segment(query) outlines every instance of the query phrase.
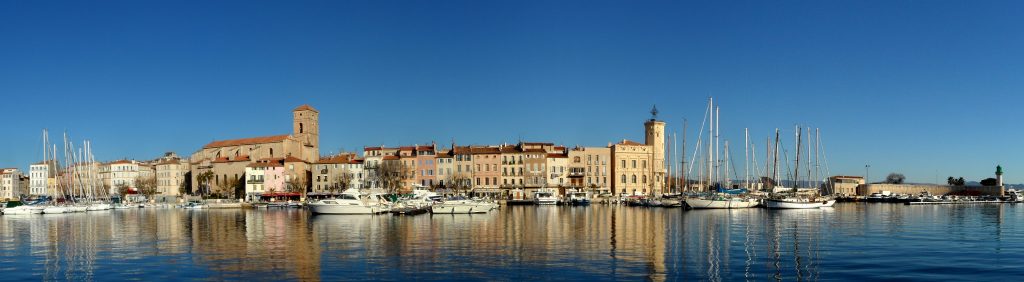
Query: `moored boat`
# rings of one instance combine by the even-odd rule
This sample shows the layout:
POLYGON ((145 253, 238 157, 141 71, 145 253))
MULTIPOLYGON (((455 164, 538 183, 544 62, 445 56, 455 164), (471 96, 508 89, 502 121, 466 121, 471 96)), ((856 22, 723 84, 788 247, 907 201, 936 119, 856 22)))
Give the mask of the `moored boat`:
POLYGON ((718 196, 710 196, 712 197, 694 198, 686 198, 685 201, 688 206, 695 209, 732 209, 751 208, 756 206, 760 203, 757 199, 736 197, 718 196))
POLYGON ((376 214, 388 212, 388 208, 382 196, 378 194, 362 195, 358 190, 352 189, 348 189, 336 198, 319 200, 308 205, 310 211, 314 214, 376 214))

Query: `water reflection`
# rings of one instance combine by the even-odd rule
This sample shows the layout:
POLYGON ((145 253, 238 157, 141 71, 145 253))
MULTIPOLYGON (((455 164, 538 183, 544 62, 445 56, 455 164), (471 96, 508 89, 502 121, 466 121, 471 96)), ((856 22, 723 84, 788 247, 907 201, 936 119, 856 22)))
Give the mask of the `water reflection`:
MULTIPOLYGON (((1005 264, 1023 252, 1021 222, 1024 217, 1021 206, 1003 205, 960 207, 844 204, 831 209, 770 211, 760 209, 683 211, 676 209, 653 209, 597 205, 589 207, 504 207, 495 213, 474 215, 370 216, 312 216, 301 210, 191 210, 159 209, 117 210, 86 214, 0 216, 0 269, 9 279, 58 280, 186 279, 201 278, 216 280, 270 279, 319 280, 487 280, 570 279, 577 280, 667 280, 696 279, 718 281, 861 279, 876 279, 895 270, 920 275, 925 279, 946 279, 1005 264), (941 267, 954 269, 937 271, 935 263, 906 254, 933 257, 950 256, 941 267)), ((1001 275, 1023 275, 1019 269, 998 269, 1001 275)))

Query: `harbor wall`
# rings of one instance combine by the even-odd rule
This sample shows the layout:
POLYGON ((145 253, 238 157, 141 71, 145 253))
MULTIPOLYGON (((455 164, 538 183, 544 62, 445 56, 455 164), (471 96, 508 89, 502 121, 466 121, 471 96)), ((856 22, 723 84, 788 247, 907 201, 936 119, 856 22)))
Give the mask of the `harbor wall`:
POLYGON ((857 189, 857 195, 862 196, 868 196, 874 193, 880 193, 883 191, 888 191, 895 194, 904 194, 917 195, 925 191, 933 195, 943 195, 951 193, 957 193, 971 191, 975 191, 983 195, 1002 196, 1005 191, 1003 186, 958 186, 940 185, 918 184, 866 184, 864 185, 859 185, 857 189))

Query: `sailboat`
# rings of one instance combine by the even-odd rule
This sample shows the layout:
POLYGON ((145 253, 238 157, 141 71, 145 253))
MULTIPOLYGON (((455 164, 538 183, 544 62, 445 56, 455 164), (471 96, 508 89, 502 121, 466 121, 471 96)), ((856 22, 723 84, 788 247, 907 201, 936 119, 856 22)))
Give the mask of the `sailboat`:
MULTIPOLYGON (((714 156, 717 154, 717 149, 710 144, 715 144, 719 141, 713 139, 718 137, 719 120, 718 115, 719 109, 714 107, 713 99, 709 98, 708 106, 705 117, 705 121, 710 120, 708 128, 709 136, 707 150, 708 158, 706 163, 708 172, 707 183, 706 187, 714 186, 715 190, 713 194, 709 194, 693 197, 688 197, 684 199, 685 203, 691 208, 696 209, 730 209, 751 208, 761 204, 759 200, 748 195, 746 189, 728 189, 720 187, 720 182, 718 170, 720 166, 715 164, 714 156)), ((701 136, 703 132, 704 125, 702 123, 696 150, 700 150, 701 144, 701 136)), ((728 152, 728 143, 726 143, 726 152, 728 152)), ((698 155, 695 151, 694 158, 698 155)), ((730 177, 726 175, 726 181, 730 177)))
MULTIPOLYGON (((799 189, 795 187, 789 188, 781 186, 777 186, 773 188, 772 196, 765 200, 764 206, 769 209, 814 209, 824 207, 829 207, 835 204, 835 199, 817 197, 799 193, 799 189), (790 192, 775 192, 778 191, 788 191, 790 192)), ((801 134, 802 130, 797 126, 796 135, 797 142, 796 165, 794 172, 794 186, 799 185, 800 150, 802 141, 801 134)), ((775 159, 774 163, 775 175, 775 179, 779 179, 778 164, 779 140, 779 132, 776 128, 775 153, 775 159)), ((813 194, 818 194, 817 189, 813 189, 813 194)))

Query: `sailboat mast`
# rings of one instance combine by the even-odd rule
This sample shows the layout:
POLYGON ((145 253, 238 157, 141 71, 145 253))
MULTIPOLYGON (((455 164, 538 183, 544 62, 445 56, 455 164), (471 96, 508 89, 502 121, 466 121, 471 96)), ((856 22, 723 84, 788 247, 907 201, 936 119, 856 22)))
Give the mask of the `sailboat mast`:
POLYGON ((723 164, 725 172, 723 181, 726 183, 726 188, 729 189, 732 187, 731 183, 730 170, 730 166, 731 162, 729 156, 729 142, 730 141, 726 140, 724 146, 724 158, 725 160, 723 164))
POLYGON ((715 128, 714 132, 715 138, 715 173, 715 180, 718 185, 721 185, 722 181, 721 172, 722 160, 721 156, 719 132, 720 126, 719 127, 720 122, 719 117, 720 107, 716 106, 714 114, 715 114, 714 123, 715 121, 715 128))
POLYGON ((683 123, 683 130, 682 134, 683 136, 682 147, 684 148, 681 153, 682 154, 681 163, 682 168, 681 169, 682 183, 684 191, 688 191, 689 187, 688 182, 688 177, 689 171, 686 166, 686 147, 687 125, 687 119, 684 118, 683 123))
POLYGON ((779 130, 780 129, 776 128, 776 136, 774 144, 773 159, 773 173, 775 185, 779 185, 779 179, 780 175, 778 170, 778 162, 779 156, 778 158, 779 148, 779 130))
POLYGON ((801 142, 802 140, 801 136, 802 130, 798 125, 796 128, 796 154, 794 174, 793 180, 795 181, 794 188, 795 190, 799 186, 800 158, 801 147, 802 143, 801 142))
POLYGON ((744 176, 744 180, 746 189, 750 190, 750 183, 749 172, 750 158, 749 133, 747 127, 744 130, 745 139, 744 146, 745 151, 744 176))
POLYGON ((708 132, 709 130, 707 149, 708 153, 706 166, 707 164, 707 190, 710 191, 710 188, 713 184, 714 178, 713 174, 714 166, 714 153, 713 149, 714 145, 714 107, 713 98, 709 98, 709 125, 708 132))

